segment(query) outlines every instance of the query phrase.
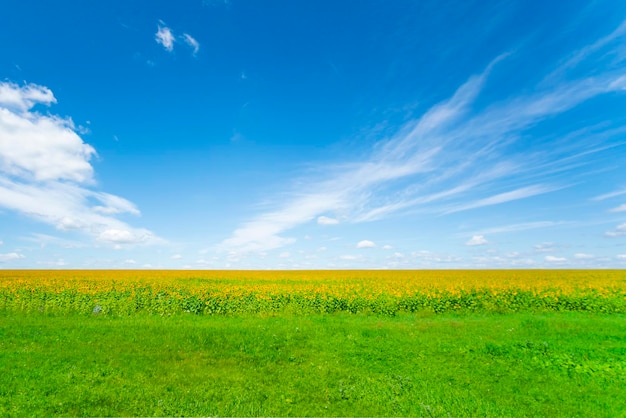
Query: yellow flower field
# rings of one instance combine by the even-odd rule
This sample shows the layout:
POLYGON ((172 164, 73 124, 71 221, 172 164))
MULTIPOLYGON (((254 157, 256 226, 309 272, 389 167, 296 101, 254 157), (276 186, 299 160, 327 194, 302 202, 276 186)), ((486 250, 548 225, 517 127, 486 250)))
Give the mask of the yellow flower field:
POLYGON ((94 310, 114 314, 148 313, 169 314, 180 312, 209 313, 263 312, 290 309, 295 312, 331 312, 335 311, 393 313, 404 311, 432 310, 436 312, 454 310, 514 310, 526 309, 623 311, 626 303, 626 270, 515 270, 349 271, 148 271, 128 270, 80 271, 0 270, 0 310, 25 310, 90 312, 94 310))

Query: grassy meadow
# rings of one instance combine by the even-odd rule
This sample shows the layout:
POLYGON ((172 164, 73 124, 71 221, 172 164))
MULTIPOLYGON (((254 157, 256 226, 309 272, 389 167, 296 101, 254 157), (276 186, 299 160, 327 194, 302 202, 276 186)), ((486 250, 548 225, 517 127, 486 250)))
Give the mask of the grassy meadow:
POLYGON ((0 416, 88 415, 93 416, 269 416, 626 416, 626 271, 269 271, 0 271, 0 416))

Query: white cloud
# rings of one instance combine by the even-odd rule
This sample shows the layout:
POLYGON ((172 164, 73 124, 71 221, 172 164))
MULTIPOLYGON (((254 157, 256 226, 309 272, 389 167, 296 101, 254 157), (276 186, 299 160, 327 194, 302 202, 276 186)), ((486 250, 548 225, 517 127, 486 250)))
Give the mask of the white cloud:
POLYGON ((548 242, 547 243, 543 243, 534 245, 535 252, 541 253, 550 252, 554 251, 553 244, 548 242))
POLYGON ((151 238, 151 234, 147 231, 134 231, 123 229, 107 229, 102 231, 98 237, 99 241, 112 243, 123 244, 133 244, 145 242, 151 238))
MULTIPOLYGON (((559 132, 557 140, 538 142, 530 152, 519 146, 518 139, 530 129, 595 97, 620 90, 620 74, 612 71, 588 73, 578 72, 578 78, 552 75, 551 83, 539 84, 522 92, 506 92, 506 100, 476 104, 490 74, 505 57, 498 57, 480 74, 472 76, 447 99, 433 106, 418 118, 408 122, 394 134, 378 142, 364 158, 334 165, 320 165, 312 176, 295 179, 291 193, 282 193, 278 203, 238 227, 219 247, 252 250, 275 248, 293 243, 293 239, 283 236, 285 232, 329 213, 337 213, 343 223, 369 222, 402 213, 447 214, 511 202, 557 191, 577 183, 565 184, 566 174, 594 160, 592 155, 607 151, 606 139, 618 134, 599 123, 596 128, 577 131, 559 132)), ((598 55, 582 53, 578 62, 562 61, 564 68, 584 61, 589 68, 596 68, 590 60, 598 55)), ((609 54, 615 46, 611 42, 595 43, 593 49, 609 54)))
POLYGON ((566 258, 553 256, 551 255, 545 256, 545 261, 550 262, 558 263, 562 262, 566 262, 567 260, 566 258))
POLYGON ((57 267, 62 267, 68 265, 68 264, 65 260, 61 259, 57 259, 59 260, 51 261, 38 261, 37 264, 42 265, 57 267))
POLYGON ((137 207, 126 199, 106 193, 92 190, 87 186, 93 186, 93 169, 89 161, 96 154, 94 149, 83 141, 77 133, 71 120, 52 115, 42 115, 31 109, 38 103, 46 105, 56 102, 51 91, 44 87, 31 84, 21 87, 13 83, 3 82, 0 86, 0 207, 15 211, 50 225, 62 231, 76 230, 87 234, 102 241, 118 243, 123 242, 156 242, 160 240, 148 230, 134 228, 112 216, 123 213, 139 214, 137 207), (111 231, 125 231, 125 237, 111 231))
POLYGON ((21 254, 13 252, 12 253, 0 254, 0 262, 2 262, 2 263, 18 259, 25 258, 25 256, 21 254))
POLYGON ((626 189, 620 189, 612 192, 597 196, 591 200, 600 201, 608 199, 626 194, 626 189))
POLYGON ((195 55, 198 53, 200 46, 199 42, 190 35, 184 32, 183 37, 184 41, 193 49, 193 55, 195 55))
POLYGON ((0 246, 2 246, 4 244, 2 240, 0 240, 0 246))
POLYGON ((361 256, 351 255, 341 255, 339 258, 342 260, 350 261, 354 261, 362 259, 361 258, 361 256))
POLYGON ((85 243, 75 240, 70 240, 58 237, 45 234, 33 233, 28 236, 21 239, 38 244, 40 248, 44 248, 50 244, 60 247, 64 249, 71 249, 82 248, 87 247, 85 243))
POLYGON ((175 38, 172 32, 169 28, 165 26, 164 22, 160 21, 158 27, 157 34, 156 32, 155 38, 156 42, 164 47, 167 51, 172 52, 174 47, 175 38))
POLYGON ((242 251, 260 251, 273 249, 294 243, 296 238, 278 236, 281 232, 292 228, 297 225, 309 222, 320 212, 326 211, 329 206, 336 206, 331 196, 313 194, 297 200, 277 211, 267 213, 260 216, 255 220, 245 223, 233 232, 232 237, 223 241, 220 248, 224 249, 237 248, 242 251))
POLYGON ((291 253, 287 252, 282 252, 279 254, 279 258, 289 258, 291 257, 291 253))
POLYGON ((320 247, 316 250, 319 252, 323 252, 327 250, 327 247, 321 246, 323 247, 320 247))
POLYGON ((488 243, 488 242, 483 235, 474 235, 471 239, 466 242, 465 245, 470 246, 475 246, 484 245, 488 243))
POLYGON ((431 251, 425 250, 412 252, 411 256, 421 261, 423 264, 428 265, 434 263, 448 263, 457 262, 461 260, 459 257, 454 256, 445 254, 441 254, 435 253, 431 251))
POLYGON ((194 56, 199 52, 200 47, 200 43, 193 37, 189 34, 185 33, 177 38, 171 28, 167 27, 163 21, 159 21, 157 33, 155 35, 155 40, 158 44, 162 46, 169 52, 173 52, 174 48, 174 45, 177 40, 181 40, 191 48, 194 56))
POLYGON ((98 193, 91 196, 99 201, 104 205, 96 205, 91 208, 93 211, 107 215, 126 213, 137 215, 141 214, 140 213, 137 207, 131 202, 123 198, 105 193, 98 193))
POLYGON ((376 246, 377 245, 373 242, 369 240, 362 240, 356 244, 356 248, 360 249, 371 248, 375 248, 376 246))
POLYGON ((623 204, 610 210, 608 211, 612 213, 622 212, 626 212, 626 204, 623 204))
POLYGON ((130 264, 132 265, 138 263, 133 259, 128 259, 123 262, 126 264, 130 264))
POLYGON ((383 248, 385 250, 390 250, 394 249, 394 247, 390 245, 384 245, 383 248))
MULTIPOLYGON (((2 82, 0 86, 0 172, 8 175, 31 179, 37 181, 51 181, 66 180, 83 183, 92 181, 93 170, 89 161, 96 151, 89 145, 84 143, 74 130, 73 121, 53 116, 45 116, 29 111, 37 102, 32 90, 41 90, 46 88, 30 84, 22 87, 12 83, 2 82), (11 103, 21 103, 15 110, 11 110, 11 103)), ((47 104, 56 102, 53 97, 49 99, 44 96, 46 100, 38 103, 47 104)))
POLYGON ((524 231, 526 230, 544 228, 565 224, 565 222, 543 221, 536 222, 531 222, 514 224, 506 225, 484 229, 479 231, 475 232, 475 235, 486 235, 504 233, 524 231))
POLYGON ((577 259, 591 259, 595 258, 595 256, 590 254, 582 253, 577 253, 573 256, 577 259))
POLYGON ((178 254, 176 254, 171 256, 171 259, 175 260, 179 260, 183 258, 182 255, 178 254))
POLYGON ((626 260, 626 254, 619 254, 621 255, 617 255, 617 258, 621 260, 626 260))
POLYGON ((57 102, 51 90, 46 87, 33 84, 28 84, 21 88, 15 84, 3 82, 0 85, 0 106, 16 111, 23 112, 31 108, 36 104, 40 104, 49 105, 57 102))
POLYGON ((319 216, 317 219, 317 223, 320 225, 334 225, 339 224, 339 221, 336 219, 324 216, 319 216))
POLYGON ((515 190, 494 195, 489 197, 465 204, 460 205, 447 210, 444 212, 449 214, 461 211, 499 204, 534 196, 554 191, 560 189, 561 187, 538 185, 534 185, 521 188, 515 190))
POLYGON ((619 237, 626 236, 626 223, 619 225, 612 231, 607 231, 604 236, 611 237, 619 237))

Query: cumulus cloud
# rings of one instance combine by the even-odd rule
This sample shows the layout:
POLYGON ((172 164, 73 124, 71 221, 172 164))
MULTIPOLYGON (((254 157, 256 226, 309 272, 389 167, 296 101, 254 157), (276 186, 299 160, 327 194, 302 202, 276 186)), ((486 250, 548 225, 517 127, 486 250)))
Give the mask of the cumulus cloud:
POLYGON ((626 236, 626 223, 619 225, 613 230, 609 231, 605 232, 605 236, 610 237, 619 237, 626 236))
POLYGON ((361 256, 351 255, 342 255, 339 257, 341 260, 350 261, 355 261, 361 259, 361 256))
POLYGON ((412 252, 411 256, 416 259, 420 261, 423 265, 429 265, 433 263, 448 263, 457 262, 461 260, 461 258, 452 255, 444 254, 440 254, 427 250, 412 252))
POLYGON ((124 213, 139 215, 139 211, 133 203, 121 197, 94 190, 93 169, 90 160, 96 153, 93 147, 83 142, 71 120, 52 115, 43 115, 32 109, 38 104, 49 105, 56 102, 51 91, 45 87, 29 84, 23 86, 3 81, 0 85, 0 207, 14 211, 51 225, 61 231, 79 231, 87 234, 103 242, 122 243, 155 242, 159 239, 148 230, 134 228, 112 216, 124 213))
POLYGON ((553 256, 551 255, 545 256, 544 260, 548 262, 555 263, 566 262, 567 260, 566 258, 553 256))
POLYGON ((573 256, 577 259, 583 260, 586 259, 591 259, 595 258, 595 256, 590 254, 582 253, 577 253, 573 256))
POLYGON ((176 255, 172 255, 171 258, 171 259, 176 260, 178 260, 183 258, 182 255, 178 254, 174 254, 176 255))
POLYGON ((362 240, 356 244, 356 248, 360 249, 371 248, 375 248, 376 246, 377 245, 373 242, 369 240, 362 240))
POLYGON ((68 264, 65 260, 61 259, 56 259, 58 260, 50 261, 38 261, 37 264, 42 265, 44 265, 54 267, 62 267, 68 265, 68 264))
POLYGON ((488 242, 483 235, 475 235, 465 243, 465 245, 470 246, 475 246, 484 245, 488 243, 488 242))
POLYGON ((554 247, 553 243, 547 242, 546 243, 542 243, 534 245, 534 248, 535 252, 541 253, 550 252, 554 251, 554 247))
POLYGON ((89 161, 96 151, 89 145, 84 143, 75 131, 74 123, 70 120, 54 116, 45 116, 28 111, 38 103, 46 105, 57 102, 47 88, 31 84, 21 87, 14 83, 2 82, 0 86, 0 172, 6 175, 23 177, 37 181, 50 181, 67 180, 77 182, 92 182, 93 169, 89 161), (37 95, 32 92, 44 90, 49 93, 37 95), (42 100, 37 102, 37 97, 42 100))
POLYGON ((42 104, 49 105, 56 102, 56 99, 50 89, 46 87, 33 84, 24 85, 21 89, 16 84, 3 82, 5 83, 0 83, 0 106, 6 108, 23 112, 31 108, 36 104, 42 104))
POLYGON ((5 262, 6 262, 23 258, 25 258, 25 256, 21 254, 15 252, 11 252, 13 253, 0 254, 0 262, 4 263, 5 262))
POLYGON ((155 38, 156 42, 164 47, 167 51, 172 52, 174 47, 175 38, 170 28, 169 28, 161 21, 159 21, 158 29, 155 38))
POLYGON ((106 229, 99 234, 98 239, 100 241, 119 244, 128 244, 139 243, 148 241, 151 237, 150 233, 146 231, 133 231, 125 229, 106 229))
POLYGON ((626 254, 619 254, 621 255, 617 255, 617 258, 621 260, 626 260, 626 254))
POLYGON ((324 216, 319 216, 317 219, 317 223, 320 225, 334 225, 339 224, 339 221, 336 219, 324 216))
POLYGON ((394 249, 394 247, 390 245, 384 245, 383 248, 385 250, 390 250, 394 249))

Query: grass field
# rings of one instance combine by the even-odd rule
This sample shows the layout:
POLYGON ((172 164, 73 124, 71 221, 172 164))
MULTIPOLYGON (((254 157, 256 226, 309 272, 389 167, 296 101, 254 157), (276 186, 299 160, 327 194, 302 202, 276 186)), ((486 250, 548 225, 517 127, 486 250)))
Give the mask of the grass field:
POLYGON ((0 271, 0 416, 39 416, 62 415, 116 416, 212 415, 233 416, 626 416, 626 356, 625 271, 347 272, 48 272, 0 271))

